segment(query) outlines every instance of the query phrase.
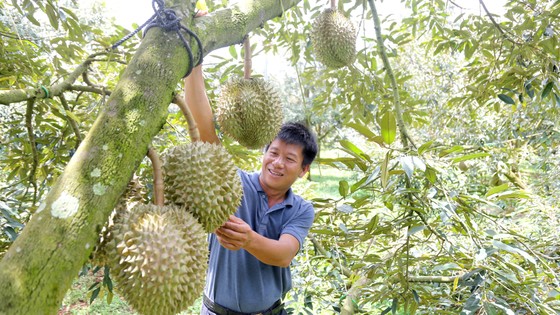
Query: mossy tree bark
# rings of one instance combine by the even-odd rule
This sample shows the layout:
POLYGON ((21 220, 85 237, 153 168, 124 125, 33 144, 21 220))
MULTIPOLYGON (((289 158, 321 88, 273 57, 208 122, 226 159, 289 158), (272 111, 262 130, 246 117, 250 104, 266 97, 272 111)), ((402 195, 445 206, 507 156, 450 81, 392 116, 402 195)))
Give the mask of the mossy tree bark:
MULTIPOLYGON (((89 132, 44 201, 0 262, 0 314, 56 314, 64 295, 90 254, 97 239, 99 230, 118 201, 132 175, 146 154, 152 139, 162 127, 177 84, 189 66, 186 50, 176 32, 165 32, 158 28, 150 28, 136 53, 89 132)), ((184 0, 168 0, 166 8, 173 8, 185 17, 183 22, 201 38, 205 54, 215 49, 242 42, 245 35, 265 22, 282 14, 284 10, 293 6, 301 0, 276 0, 246 1, 236 6, 196 19, 194 24, 191 18, 192 7, 181 4, 184 0)), ((198 50, 194 40, 190 43, 196 57, 198 50)))

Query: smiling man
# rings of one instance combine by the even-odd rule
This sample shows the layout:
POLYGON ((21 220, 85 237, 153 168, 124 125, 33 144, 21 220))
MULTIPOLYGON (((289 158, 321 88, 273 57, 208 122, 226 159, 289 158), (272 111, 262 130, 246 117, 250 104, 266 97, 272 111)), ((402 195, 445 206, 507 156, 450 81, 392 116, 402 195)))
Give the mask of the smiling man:
MULTIPOLYGON (((314 219, 313 205, 294 193, 291 187, 296 180, 306 174, 317 153, 318 149, 315 136, 307 127, 299 123, 285 123, 275 139, 265 148, 260 172, 250 173, 238 170, 243 186, 244 195, 237 211, 226 223, 209 236, 210 258, 201 314, 217 315, 254 314, 286 314, 281 298, 292 288, 290 268, 290 263, 301 248, 314 219)), ((187 103, 198 126, 202 141, 220 143, 216 134, 212 112, 206 93, 200 65, 185 80, 185 95, 187 103)))

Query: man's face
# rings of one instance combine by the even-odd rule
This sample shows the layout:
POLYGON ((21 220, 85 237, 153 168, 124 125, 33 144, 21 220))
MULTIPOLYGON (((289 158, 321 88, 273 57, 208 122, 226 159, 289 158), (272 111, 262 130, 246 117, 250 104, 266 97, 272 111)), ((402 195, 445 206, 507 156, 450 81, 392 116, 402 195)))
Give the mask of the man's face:
POLYGON ((281 140, 275 139, 270 145, 268 150, 264 153, 261 174, 261 185, 265 188, 280 191, 287 191, 296 180, 304 175, 309 169, 309 165, 302 167, 303 157, 303 150, 302 146, 294 144, 288 144, 281 140))

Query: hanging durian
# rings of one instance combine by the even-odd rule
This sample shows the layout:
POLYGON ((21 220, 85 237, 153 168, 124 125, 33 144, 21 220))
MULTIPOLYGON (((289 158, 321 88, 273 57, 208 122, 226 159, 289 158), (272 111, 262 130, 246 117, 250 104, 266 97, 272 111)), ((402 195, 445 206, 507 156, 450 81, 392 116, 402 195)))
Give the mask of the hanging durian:
POLYGON ((243 192, 239 175, 230 155, 222 145, 197 141, 191 143, 174 147, 168 150, 162 157, 166 200, 186 209, 194 215, 204 227, 205 231, 212 232, 227 221, 230 215, 235 213, 240 203, 243 192))
POLYGON ((327 67, 338 68, 351 65, 354 61, 356 57, 356 31, 353 23, 335 8, 330 8, 323 11, 314 21, 312 25, 311 36, 312 47, 317 59, 327 67))
POLYGON ((283 112, 282 103, 279 94, 273 86, 262 78, 251 77, 251 51, 248 38, 246 38, 244 47, 245 49, 245 76, 242 78, 234 78, 227 82, 223 88, 217 102, 217 110, 216 114, 218 123, 222 131, 227 135, 238 141, 242 145, 249 148, 259 148, 264 146, 272 141, 280 129, 283 119, 283 112))
POLYGON ((112 232, 113 237, 107 245, 107 252, 109 256, 109 265, 113 279, 117 282, 116 289, 131 306, 141 314, 149 315, 175 314, 187 309, 200 295, 204 285, 208 253, 206 241, 206 235, 202 227, 194 217, 183 209, 171 205, 163 206, 139 204, 116 219, 112 232))
POLYGON ((137 204, 142 203, 146 200, 146 195, 147 193, 144 185, 140 181, 138 177, 134 176, 132 180, 127 185, 126 189, 115 208, 111 213, 106 223, 101 230, 98 241, 91 255, 90 260, 91 263, 96 266, 104 266, 107 262, 106 243, 111 240, 112 236, 111 232, 111 228, 114 224, 116 218, 123 213, 128 211, 137 204))

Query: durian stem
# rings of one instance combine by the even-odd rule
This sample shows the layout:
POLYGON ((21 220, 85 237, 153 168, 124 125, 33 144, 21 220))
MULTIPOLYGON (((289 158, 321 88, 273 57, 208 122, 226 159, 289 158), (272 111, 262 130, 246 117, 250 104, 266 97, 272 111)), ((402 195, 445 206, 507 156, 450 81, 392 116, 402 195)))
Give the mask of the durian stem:
POLYGON ((331 0, 331 8, 332 10, 336 10, 337 2, 336 0, 331 0))
POLYGON ((162 167, 162 163, 159 156, 154 148, 150 147, 148 150, 148 156, 151 161, 152 165, 153 173, 154 197, 154 204, 158 206, 164 206, 164 188, 162 167))
POLYGON ((180 95, 176 94, 173 99, 172 102, 178 106, 182 112, 186 120, 189 127, 189 135, 192 141, 200 141, 200 135, 197 124, 193 117, 191 112, 185 101, 184 97, 180 95))
POLYGON ((249 79, 251 78, 252 66, 252 58, 251 47, 249 39, 249 36, 247 35, 244 40, 244 77, 245 79, 249 79))

